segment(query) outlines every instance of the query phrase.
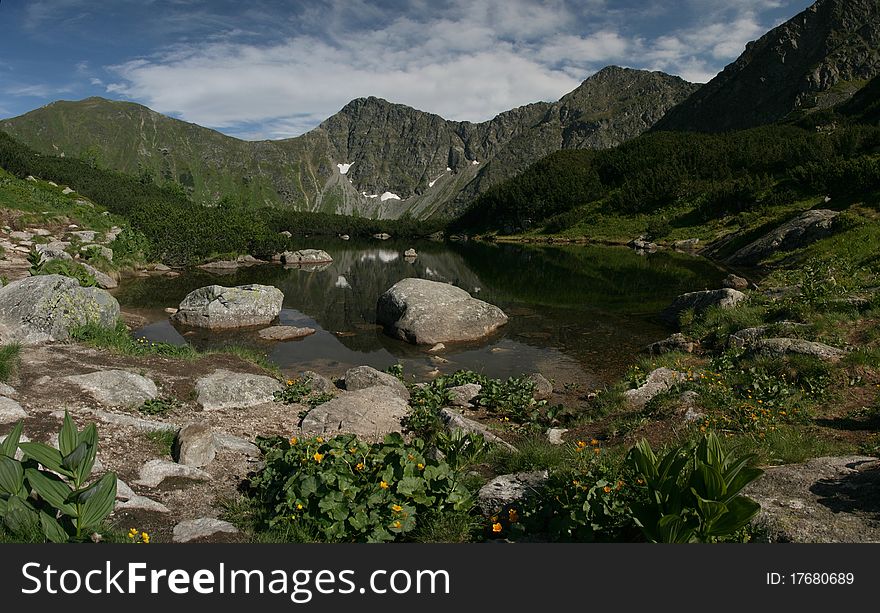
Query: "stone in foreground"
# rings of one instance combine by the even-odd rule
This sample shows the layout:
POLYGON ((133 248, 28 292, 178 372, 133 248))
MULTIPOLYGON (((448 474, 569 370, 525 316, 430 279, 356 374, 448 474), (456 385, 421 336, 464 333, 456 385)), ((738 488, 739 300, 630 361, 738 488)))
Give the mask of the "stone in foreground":
POLYGON ((377 305, 377 323, 381 324, 390 336, 416 344, 434 345, 438 343, 473 341, 483 339, 508 322, 508 318, 500 308, 472 297, 466 291, 449 284, 421 279, 409 278, 400 281, 379 297, 377 305))
POLYGON ((214 329, 222 329, 266 325, 275 320, 282 310, 283 293, 275 287, 255 284, 234 287, 228 287, 213 285, 200 288, 188 294, 180 304, 179 309, 171 318, 174 323, 187 326, 214 329))
POLYGON ((331 437, 340 434, 354 434, 369 442, 381 441, 387 434, 402 431, 401 420, 409 413, 408 403, 400 397, 394 389, 384 386, 376 386, 351 392, 344 392, 334 399, 319 405, 307 413, 300 425, 301 433, 306 436, 322 436, 331 437))
POLYGON ((876 509, 880 508, 880 462, 877 458, 857 456, 815 458, 805 463, 768 468, 765 474, 745 489, 744 493, 762 505, 755 522, 766 528, 773 541, 799 543, 880 542, 880 524, 877 520, 876 509))
POLYGON ((75 279, 59 275, 41 275, 18 280, 0 288, 0 343, 18 342, 27 345, 53 341, 69 340, 71 330, 77 327, 90 324, 108 328, 115 326, 120 310, 117 300, 106 291, 95 287, 81 287, 75 279))
POLYGON ((141 467, 139 474, 139 478, 134 484, 151 488, 155 488, 168 478, 187 479, 201 481, 207 481, 211 479, 210 475, 204 471, 196 468, 160 459, 155 459, 149 461, 141 467))
POLYGON ((456 410, 447 407, 440 410, 439 415, 444 424, 449 432, 462 431, 466 433, 480 434, 487 442, 499 445, 512 452, 518 451, 515 447, 495 434, 486 426, 476 421, 465 417, 456 410))
POLYGON ((737 290, 726 288, 721 289, 692 292, 680 295, 660 314, 660 318, 665 322, 672 325, 677 325, 682 312, 692 308, 697 314, 713 306, 721 308, 732 308, 747 299, 746 295, 737 290))
POLYGON ((26 419, 28 415, 18 402, 10 398, 4 397, 0 397, 0 424, 5 424, 15 422, 21 419, 26 419))
POLYGON ((178 432, 174 444, 172 456, 179 464, 200 468, 209 465, 214 459, 217 452, 216 440, 213 431, 206 423, 194 422, 187 425, 178 432))
POLYGON ((776 356, 795 354, 811 356, 825 361, 836 362, 847 354, 844 350, 818 342, 808 341, 803 339, 787 338, 768 338, 758 340, 751 346, 755 352, 767 355, 776 356))
POLYGON ((344 377, 346 391, 355 391, 369 388, 377 386, 382 386, 390 388, 396 395, 406 401, 410 400, 410 394, 405 385, 396 377, 388 373, 382 372, 368 366, 361 366, 348 369, 344 377))
POLYGON ((548 470, 525 472, 498 476, 481 488, 478 493, 478 504, 485 516, 492 516, 499 513, 509 506, 523 501, 537 493, 549 476, 548 470))
POLYGON ((197 394, 197 401, 206 410, 215 410, 249 408, 274 401, 274 392, 282 389, 281 384, 276 380, 268 376, 234 372, 222 369, 218 369, 210 375, 200 378, 195 385, 195 390, 197 394))
POLYGON ((146 401, 157 397, 158 391, 154 382, 150 379, 137 374, 119 370, 111 370, 107 371, 98 371, 82 375, 67 376, 66 380, 78 386, 83 390, 89 393, 96 401, 105 406, 114 407, 118 406, 132 408, 140 406, 146 401))
POLYGON ((192 520, 186 520, 179 523, 173 528, 173 542, 178 543, 185 543, 209 537, 220 534, 237 534, 239 531, 234 525, 228 522, 213 518, 201 518, 192 520))

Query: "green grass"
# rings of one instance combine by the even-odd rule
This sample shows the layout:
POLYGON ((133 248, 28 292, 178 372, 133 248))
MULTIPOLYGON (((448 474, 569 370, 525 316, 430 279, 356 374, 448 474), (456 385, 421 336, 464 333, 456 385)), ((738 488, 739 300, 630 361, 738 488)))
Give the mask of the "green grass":
POLYGON ((726 444, 757 455, 757 463, 763 465, 801 463, 816 457, 837 456, 857 452, 850 445, 829 439, 828 435, 816 429, 794 426, 784 426, 760 436, 743 435, 724 440, 726 444))
POLYGON ((15 342, 4 346, 0 346, 0 381, 6 382, 15 371, 20 363, 21 346, 15 342))
POLYGON ((146 433, 145 436, 156 448, 162 455, 171 456, 176 436, 176 432, 173 430, 168 430, 162 429, 160 430, 154 430, 146 433))
POLYGON ((517 452, 512 452, 499 447, 493 448, 487 458, 487 462, 494 472, 498 474, 507 474, 516 472, 558 468, 567 464, 572 458, 571 445, 555 445, 550 443, 545 436, 540 435, 527 438, 516 442, 517 452))

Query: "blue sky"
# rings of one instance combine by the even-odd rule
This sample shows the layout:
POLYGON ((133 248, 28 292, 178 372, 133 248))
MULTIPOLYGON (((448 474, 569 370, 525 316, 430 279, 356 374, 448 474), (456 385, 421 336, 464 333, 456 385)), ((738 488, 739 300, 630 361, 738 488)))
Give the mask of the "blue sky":
POLYGON ((14 116, 58 99, 79 99, 94 95, 138 102, 157 111, 246 139, 290 137, 308 131, 354 98, 374 95, 458 120, 483 121, 507 109, 534 101, 558 99, 598 69, 610 64, 669 72, 695 82, 706 82, 741 53, 745 44, 812 4, 810 0, 396 0, 389 1, 337 0, 307 1, 219 0, 0 0, 0 117, 14 116))

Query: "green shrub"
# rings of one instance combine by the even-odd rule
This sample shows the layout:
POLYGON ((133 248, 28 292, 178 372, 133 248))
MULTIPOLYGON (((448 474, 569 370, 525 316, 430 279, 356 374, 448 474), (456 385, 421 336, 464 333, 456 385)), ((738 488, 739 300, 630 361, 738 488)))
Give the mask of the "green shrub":
POLYGON ((633 515, 648 540, 655 542, 713 542, 730 537, 747 525, 760 509, 760 505, 740 493, 744 487, 759 477, 764 471, 748 466, 755 458, 754 454, 741 456, 725 450, 714 433, 710 433, 698 442, 693 441, 674 447, 658 458, 647 441, 643 440, 630 450, 626 459, 627 466, 637 475, 639 485, 643 487, 646 501, 632 504, 633 515))
POLYGON ((0 346, 0 381, 6 382, 14 372, 20 363, 21 346, 17 343, 13 343, 0 346))
POLYGON ((171 397, 164 397, 145 400, 138 410, 145 415, 162 415, 177 408, 179 404, 175 398, 171 397))
POLYGON ((107 473, 96 481, 89 483, 96 457, 98 440, 96 426, 91 424, 81 431, 78 430, 66 411, 57 449, 38 442, 20 442, 24 422, 19 421, 0 447, 0 516, 4 528, 15 535, 22 535, 29 539, 40 531, 45 539, 54 542, 84 541, 98 528, 114 508, 117 480, 115 473, 107 473), (21 463, 13 458, 18 448, 25 454, 21 463))
POLYGON ((93 287, 97 286, 97 282, 94 276, 85 269, 81 264, 69 260, 53 259, 39 264, 39 253, 36 258, 29 258, 32 265, 30 271, 32 275, 51 275, 56 274, 76 279, 81 287, 93 287))
POLYGON ((472 506, 472 499, 461 478, 447 463, 427 458, 423 441, 416 439, 407 444, 399 434, 390 434, 380 443, 368 444, 349 434, 326 440, 320 437, 299 440, 257 439, 265 454, 266 467, 251 481, 251 495, 259 502, 261 526, 268 529, 281 530, 288 525, 296 526, 297 531, 315 531, 324 541, 337 542, 367 541, 372 542, 401 540, 416 528, 418 518, 431 512, 466 511, 472 506))

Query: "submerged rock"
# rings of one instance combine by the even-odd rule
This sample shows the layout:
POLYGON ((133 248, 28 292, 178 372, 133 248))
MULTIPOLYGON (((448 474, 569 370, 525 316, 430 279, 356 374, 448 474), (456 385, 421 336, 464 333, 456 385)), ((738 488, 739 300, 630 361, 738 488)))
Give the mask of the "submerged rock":
POLYGON ((472 297, 466 291, 449 284, 421 279, 407 278, 397 283, 379 297, 377 304, 377 322, 384 326, 386 333, 394 337, 416 344, 434 344, 461 341, 472 341, 484 338, 508 322, 508 318, 500 308, 472 297))
POLYGON ((218 285, 212 285, 200 288, 188 294, 180 304, 179 310, 171 318, 173 322, 181 325, 214 329, 225 329, 269 324, 278 317, 282 309, 283 293, 275 287, 255 284, 233 287, 225 287, 218 285))
POLYGON ((289 326, 280 325, 274 326, 260 330, 258 334, 261 339, 276 341, 285 341, 299 339, 313 334, 317 331, 314 328, 289 326))
POLYGON ((117 300, 104 290, 96 287, 81 287, 75 279, 59 275, 41 275, 18 280, 0 288, 0 343, 18 342, 24 344, 36 344, 41 342, 67 340, 72 329, 80 326, 92 324, 108 328, 114 327, 121 311, 117 300))

